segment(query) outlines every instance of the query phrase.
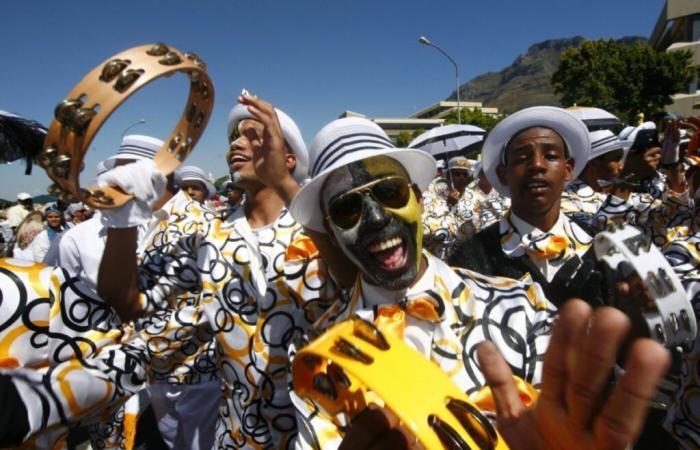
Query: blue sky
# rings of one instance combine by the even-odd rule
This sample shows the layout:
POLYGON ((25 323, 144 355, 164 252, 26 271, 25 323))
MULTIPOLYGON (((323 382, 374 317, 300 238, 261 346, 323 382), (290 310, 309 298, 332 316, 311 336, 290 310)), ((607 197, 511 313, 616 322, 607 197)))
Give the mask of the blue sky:
MULTIPOLYGON (((547 39, 581 35, 590 39, 650 34, 663 5, 663 0, 494 0, 483 2, 468 0, 398 1, 362 0, 344 1, 320 0, 118 1, 4 2, 0 16, 0 108, 49 124, 55 106, 89 70, 115 53, 134 46, 161 41, 184 51, 195 51, 206 61, 217 92, 214 112, 208 128, 188 161, 217 176, 225 175, 226 117, 242 87, 272 102, 295 118, 309 146, 316 131, 347 109, 373 116, 394 117, 407 115, 448 96, 454 88, 453 68, 438 52, 417 43, 418 36, 425 35, 452 55, 459 65, 462 83, 483 72, 501 70, 532 44, 547 39)), ((153 83, 117 111, 96 138, 86 160, 86 178, 93 174, 95 164, 115 151, 125 128, 143 117, 147 121, 129 131, 166 138, 185 105, 187 82, 183 75, 153 83)), ((50 181, 40 167, 25 177, 23 162, 0 167, 0 197, 12 200, 18 191, 43 194, 50 181)))

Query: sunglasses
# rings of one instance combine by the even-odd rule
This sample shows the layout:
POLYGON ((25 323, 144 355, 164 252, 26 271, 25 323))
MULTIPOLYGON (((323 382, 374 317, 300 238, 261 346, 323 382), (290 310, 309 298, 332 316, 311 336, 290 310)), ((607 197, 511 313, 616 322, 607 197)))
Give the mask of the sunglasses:
POLYGON ((393 209, 401 208, 407 205, 410 198, 410 186, 408 181, 401 177, 397 176, 389 176, 371 182, 365 185, 350 190, 337 197, 330 202, 328 210, 328 218, 337 226, 344 229, 349 229, 355 226, 359 221, 362 215, 364 195, 368 193, 372 196, 372 198, 385 207, 393 209))

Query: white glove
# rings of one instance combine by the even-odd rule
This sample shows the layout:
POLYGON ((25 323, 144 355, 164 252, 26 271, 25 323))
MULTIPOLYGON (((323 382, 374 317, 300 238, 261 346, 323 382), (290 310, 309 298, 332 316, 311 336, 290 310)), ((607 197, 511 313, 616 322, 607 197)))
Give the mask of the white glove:
POLYGON ((101 210, 101 218, 103 225, 109 228, 126 228, 138 226, 151 219, 153 211, 153 206, 162 195, 167 183, 166 177, 161 173, 152 160, 139 160, 132 163, 116 167, 98 176, 97 181, 98 187, 115 186, 120 188, 124 191, 133 195, 134 199, 119 208, 101 210))

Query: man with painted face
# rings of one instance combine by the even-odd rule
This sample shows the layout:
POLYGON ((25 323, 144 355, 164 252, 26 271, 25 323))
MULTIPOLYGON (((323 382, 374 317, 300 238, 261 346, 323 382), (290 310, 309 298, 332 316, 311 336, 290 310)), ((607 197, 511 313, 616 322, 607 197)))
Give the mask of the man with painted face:
POLYGON ((551 107, 533 107, 518 112, 505 119, 489 134, 483 148, 482 155, 484 173, 494 188, 511 199, 511 208, 499 222, 488 227, 458 246, 450 259, 450 265, 468 268, 484 274, 502 276, 518 279, 528 276, 542 286, 548 299, 558 306, 572 296, 579 297, 594 305, 607 304, 609 295, 602 285, 602 269, 596 270, 597 263, 591 247, 592 238, 580 227, 562 214, 560 203, 565 184, 575 178, 586 164, 590 146, 587 128, 582 122, 563 109, 551 107))
MULTIPOLYGON (((604 407, 603 387, 624 332, 624 315, 603 307, 591 316, 590 309, 580 301, 569 305, 561 313, 563 326, 555 332, 550 354, 544 358, 550 369, 537 410, 527 410, 521 400, 529 395, 524 383, 519 391, 512 383, 512 372, 538 385, 542 356, 537 356, 547 343, 551 312, 537 284, 485 277, 469 271, 456 272, 421 248, 420 193, 432 179, 434 162, 426 154, 408 149, 396 149, 378 126, 361 118, 335 120, 320 131, 311 147, 311 180, 301 189, 288 179, 279 178, 283 148, 271 146, 259 156, 256 172, 285 199, 291 202, 290 210, 323 251, 331 240, 352 263, 339 264, 332 255, 324 254, 333 273, 355 276, 349 290, 311 326, 317 333, 354 314, 396 331, 408 344, 447 372, 455 383, 468 394, 483 393, 484 381, 491 383, 502 432, 512 448, 592 448, 604 445, 621 449, 637 434, 646 401, 630 403, 625 391, 648 397, 666 362, 661 346, 646 340, 647 349, 635 348, 633 359, 648 355, 656 362, 628 368, 625 390, 631 381, 640 382, 630 391, 618 389, 604 407), (624 407, 628 416, 620 434, 613 436, 604 416, 624 407), (562 393, 582 384, 586 387, 564 400, 562 393), (488 337, 494 342, 479 348, 480 360, 477 364, 475 348, 488 337), (506 342, 530 343, 512 348, 506 342), (659 362, 653 373, 647 371, 659 362), (499 349, 508 363, 498 354, 499 349)), ((414 440, 388 409, 371 406, 342 429, 301 399, 293 396, 303 424, 297 448, 416 448, 414 440)))

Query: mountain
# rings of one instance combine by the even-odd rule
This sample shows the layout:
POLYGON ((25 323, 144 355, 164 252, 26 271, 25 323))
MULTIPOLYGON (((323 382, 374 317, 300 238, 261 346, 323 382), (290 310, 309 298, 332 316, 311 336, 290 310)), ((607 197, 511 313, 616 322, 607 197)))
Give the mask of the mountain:
POLYGON ((33 197, 33 200, 35 204, 39 204, 54 203, 58 200, 55 196, 44 194, 42 195, 38 195, 33 197))
MULTIPOLYGON (((478 76, 460 86, 460 95, 462 100, 479 101, 486 106, 498 108, 500 112, 511 113, 523 108, 536 105, 549 105, 560 106, 559 98, 554 92, 550 82, 553 74, 558 68, 560 55, 564 50, 581 45, 585 38, 580 36, 569 38, 548 40, 532 45, 525 54, 518 56, 512 64, 499 72, 489 72, 478 76)), ((647 43, 646 37, 629 36, 617 40, 621 43, 631 45, 638 42, 647 43)), ((448 100, 455 100, 457 94, 453 91, 448 100)))

